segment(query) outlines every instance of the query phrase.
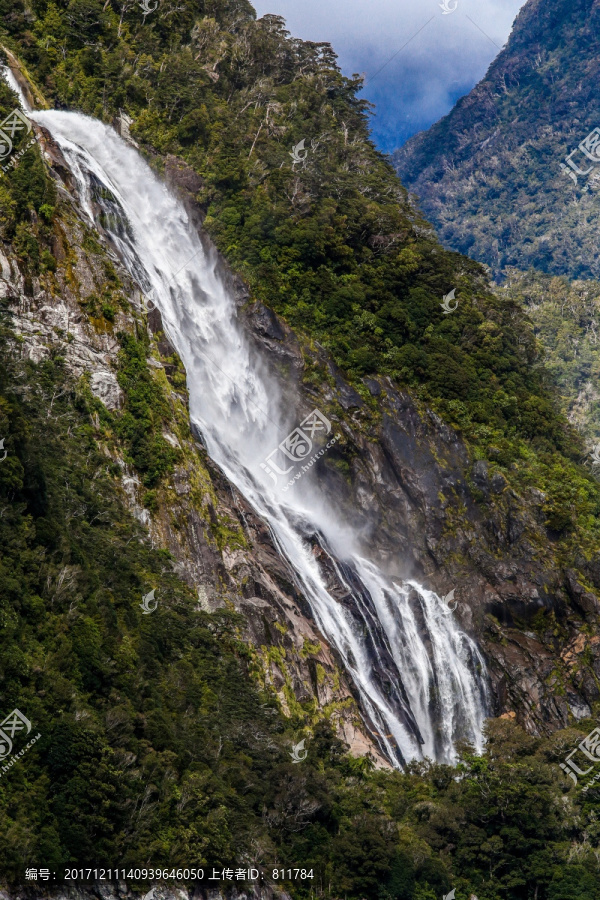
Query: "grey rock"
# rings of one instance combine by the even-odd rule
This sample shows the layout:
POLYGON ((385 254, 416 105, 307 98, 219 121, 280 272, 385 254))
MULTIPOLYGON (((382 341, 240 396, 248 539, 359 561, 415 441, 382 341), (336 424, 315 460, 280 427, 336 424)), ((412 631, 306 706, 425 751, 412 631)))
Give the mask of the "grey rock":
POLYGON ((113 410, 121 408, 123 404, 123 393, 119 387, 116 375, 114 372, 106 370, 99 370, 92 373, 90 381, 90 387, 93 394, 101 400, 108 409, 113 410))
POLYGON ((285 339, 285 332, 278 318, 273 311, 259 302, 256 302, 253 307, 252 314, 252 322, 255 329, 258 333, 272 340, 281 341, 285 339))
POLYGON ((491 489, 494 493, 498 494, 503 492, 507 485, 507 481, 504 476, 500 472, 496 472, 492 477, 490 483, 491 489))
POLYGON ((483 460, 477 460, 473 465, 473 480, 478 488, 487 494, 489 487, 488 464, 483 460))
POLYGON ((356 390, 346 383, 337 372, 334 377, 337 390, 337 398, 342 408, 345 410, 355 409, 363 406, 364 402, 356 390))
POLYGON ((380 396, 382 392, 382 388, 380 384, 375 379, 371 378, 363 378, 363 382, 367 387, 372 396, 376 397, 380 396))

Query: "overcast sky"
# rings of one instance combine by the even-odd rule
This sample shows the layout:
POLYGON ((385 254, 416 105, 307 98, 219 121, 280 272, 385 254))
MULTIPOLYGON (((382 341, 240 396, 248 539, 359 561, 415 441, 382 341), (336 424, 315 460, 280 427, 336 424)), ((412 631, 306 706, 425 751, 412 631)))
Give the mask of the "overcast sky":
POLYGON ((253 0, 258 16, 268 13, 283 15, 293 36, 309 40, 330 42, 337 54, 344 74, 365 73, 366 85, 362 96, 376 103, 377 109, 372 123, 374 137, 382 150, 391 152, 413 134, 427 127, 446 113, 458 98, 468 92, 482 76, 507 39, 514 19, 525 0, 253 0), (444 13, 441 7, 442 2, 454 12, 444 13))

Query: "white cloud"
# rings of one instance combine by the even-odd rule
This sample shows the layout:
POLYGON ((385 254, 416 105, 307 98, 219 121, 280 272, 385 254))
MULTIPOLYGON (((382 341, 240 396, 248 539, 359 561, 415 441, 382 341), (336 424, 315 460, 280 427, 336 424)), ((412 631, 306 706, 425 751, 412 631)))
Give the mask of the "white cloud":
POLYGON ((451 9, 457 1, 456 11, 444 15, 440 6, 441 0, 254 0, 258 16, 268 13, 283 15, 292 35, 308 40, 330 42, 338 55, 341 68, 345 74, 364 73, 366 77, 364 96, 377 104, 377 114, 373 124, 375 135, 383 149, 390 150, 402 143, 409 135, 429 125, 449 110, 457 98, 468 91, 482 76, 507 39, 514 19, 524 0, 446 0, 451 9))

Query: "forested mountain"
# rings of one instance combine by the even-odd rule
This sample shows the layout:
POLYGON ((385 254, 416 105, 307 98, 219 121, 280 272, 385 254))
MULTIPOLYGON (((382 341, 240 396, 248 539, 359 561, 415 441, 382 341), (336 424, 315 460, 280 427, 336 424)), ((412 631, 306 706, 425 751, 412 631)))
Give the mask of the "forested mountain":
POLYGON ((417 195, 420 207, 435 225, 444 245, 486 263, 499 276, 507 266, 581 278, 599 277, 597 238, 600 210, 597 173, 600 157, 595 151, 594 129, 600 127, 600 103, 595 87, 598 77, 600 41, 600 8, 595 0, 528 0, 517 17, 507 45, 492 64, 485 78, 431 129, 415 136, 394 154, 394 164, 404 184, 417 195))
POLYGON ((598 387, 600 368, 598 329, 600 325, 600 286, 598 282, 581 280, 571 281, 564 277, 552 276, 534 271, 522 273, 515 269, 508 269, 500 294, 522 305, 532 320, 536 336, 544 347, 546 368, 552 373, 561 396, 563 410, 569 419, 585 438, 591 451, 600 441, 600 409, 598 387))
MULTIPOLYGON (((144 222, 124 220, 125 198, 82 170, 84 155, 53 132, 55 121, 68 130, 76 120, 32 112, 32 135, 16 135, 13 160, 0 179, 0 251, 2 314, 0 371, 0 693, 3 715, 18 708, 41 737, 0 776, 0 886, 8 897, 73 895, 57 886, 66 867, 170 868, 176 872, 154 897, 224 896, 223 884, 192 885, 178 868, 260 867, 266 886, 225 882, 229 896, 429 900, 448 894, 485 900, 599 900, 597 786, 583 793, 558 766, 594 726, 600 699, 599 534, 600 488, 587 463, 585 441, 570 423, 522 300, 528 285, 495 293, 480 263, 443 248, 370 138, 359 82, 342 77, 331 48, 292 39, 278 17, 257 18, 245 0, 164 0, 145 9, 127 0, 0 0, 2 55, 33 108, 84 113, 118 129, 125 147, 139 149, 186 211, 215 265, 209 272, 233 296, 241 333, 290 404, 307 414, 316 407, 334 422, 339 441, 312 473, 330 510, 346 518, 391 580, 411 579, 406 609, 415 611, 417 587, 442 623, 440 596, 455 588, 460 646, 481 648, 476 675, 488 690, 487 746, 480 755, 463 739, 453 761, 403 760, 378 727, 353 674, 357 662, 328 637, 273 529, 214 456, 214 445, 192 415, 195 370, 184 366, 162 312, 148 303, 146 275, 125 264, 133 235, 163 233, 162 208, 149 206, 144 222), (24 885, 26 866, 56 871, 56 882, 24 885), (304 879, 270 874, 290 867, 313 873, 304 879)), ((315 530, 306 529, 305 552, 349 622, 359 616, 352 572, 315 530)), ((393 697, 394 648, 380 638, 373 596, 364 591, 371 666, 382 696, 393 697)), ((78 885, 78 896, 132 897, 150 888, 132 875, 125 885, 78 885)), ((1 82, 0 119, 18 107, 15 91, 1 82)), ((428 701, 433 713, 444 704, 441 665, 428 701)), ((108 130, 84 119, 101 156, 108 130)), ((198 309, 208 302, 208 285, 193 282, 198 309)), ((198 349, 207 366, 228 363, 198 349)))

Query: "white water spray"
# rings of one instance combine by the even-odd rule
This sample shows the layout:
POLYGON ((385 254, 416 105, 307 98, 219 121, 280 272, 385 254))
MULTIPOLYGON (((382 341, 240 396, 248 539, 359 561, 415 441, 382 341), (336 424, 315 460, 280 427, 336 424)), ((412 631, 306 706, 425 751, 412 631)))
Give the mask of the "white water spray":
POLYGON ((153 173, 141 156, 101 122, 73 112, 33 112, 32 119, 47 128, 60 146, 76 180, 82 207, 93 224, 100 187, 112 194, 117 215, 105 217, 103 222, 129 271, 147 294, 151 289, 167 333, 185 365, 190 401, 190 417, 202 433, 210 455, 270 527, 279 550, 290 564, 320 629, 339 653, 357 689, 365 718, 381 749, 395 765, 423 756, 452 763, 455 759, 454 743, 460 738, 468 739, 480 752, 487 696, 484 660, 474 642, 460 630, 440 598, 415 582, 396 584, 362 555, 356 535, 307 474, 300 490, 276 491, 259 466, 298 421, 286 411, 278 386, 237 323, 235 305, 217 271, 216 259, 206 252, 183 207, 153 173), (331 596, 318 554, 327 559, 347 593, 342 603, 331 596))

